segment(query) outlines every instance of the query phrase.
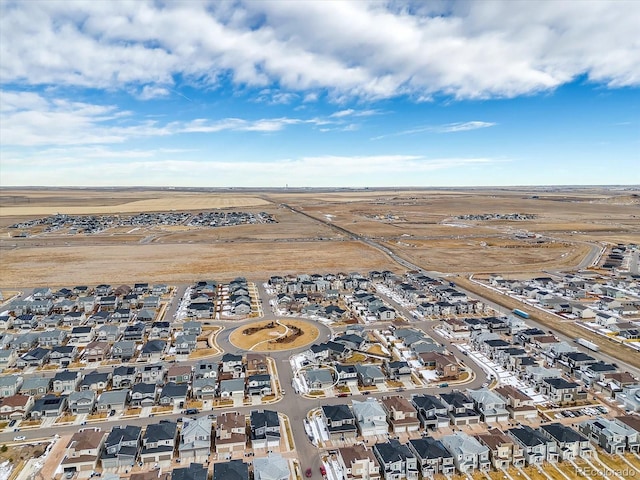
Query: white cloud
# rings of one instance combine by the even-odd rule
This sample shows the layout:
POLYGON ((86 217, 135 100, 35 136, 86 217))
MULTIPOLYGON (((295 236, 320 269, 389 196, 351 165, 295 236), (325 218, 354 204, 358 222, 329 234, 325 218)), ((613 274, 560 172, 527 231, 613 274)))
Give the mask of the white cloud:
POLYGON ((493 122, 475 121, 470 121, 468 122, 463 122, 447 124, 440 127, 436 127, 436 130, 443 133, 448 133, 466 131, 479 129, 491 127, 497 124, 493 122))
POLYGON ((78 102, 27 92, 0 91, 0 122, 2 126, 2 143, 4 147, 18 146, 78 145, 123 143, 129 140, 143 137, 166 136, 181 134, 230 132, 232 131, 266 133, 278 132, 290 126, 303 125, 312 127, 330 125, 346 131, 358 128, 352 124, 344 125, 341 119, 335 119, 318 117, 310 118, 298 118, 284 117, 253 119, 235 118, 210 119, 202 118, 184 121, 171 121, 163 124, 158 120, 149 120, 137 121, 130 117, 130 112, 120 110, 114 105, 100 105, 78 102))
POLYGON ((498 124, 494 122, 476 121, 470 121, 466 122, 459 122, 441 125, 431 125, 418 127, 397 132, 378 136, 370 138, 373 140, 378 140, 391 137, 409 135, 432 132, 439 133, 454 133, 486 128, 492 127, 498 124))
POLYGON ((168 96, 171 93, 169 89, 163 87, 151 85, 145 85, 142 89, 138 96, 142 100, 147 100, 164 97, 168 96))
POLYGON ((449 158, 431 159, 418 155, 380 155, 358 156, 326 155, 264 161, 194 160, 195 151, 187 152, 167 150, 111 150, 100 147, 73 147, 63 150, 54 149, 39 153, 32 158, 15 158, 5 152, 3 156, 4 169, 2 181, 4 185, 64 185, 86 186, 137 185, 214 186, 282 186, 287 183, 293 186, 365 186, 388 185, 390 181, 395 185, 418 185, 422 181, 433 182, 435 173, 477 167, 486 168, 499 161, 486 158, 449 158), (47 170, 34 167, 53 163, 57 165, 56 170, 47 170), (98 158, 103 161, 98 162, 92 161, 98 158))
POLYGON ((316 1, 292 2, 269 1, 228 3, 129 1, 107 2, 49 1, 43 2, 5 1, 0 26, 0 78, 9 83, 72 85, 108 89, 146 86, 149 94, 166 93, 178 77, 195 85, 216 86, 221 76, 229 76, 236 85, 274 88, 286 96, 299 91, 307 102, 324 89, 335 101, 347 98, 384 98, 405 94, 421 101, 442 93, 457 98, 511 97, 554 88, 582 75, 613 88, 640 84, 640 46, 636 40, 640 1, 575 1, 553 2, 521 1, 447 2, 436 7, 379 1, 337 2, 316 1))

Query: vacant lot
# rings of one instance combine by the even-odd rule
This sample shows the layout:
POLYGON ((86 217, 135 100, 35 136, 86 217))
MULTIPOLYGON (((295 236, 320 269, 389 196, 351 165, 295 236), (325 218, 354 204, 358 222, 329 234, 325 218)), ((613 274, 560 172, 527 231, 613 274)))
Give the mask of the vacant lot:
MULTIPOLYGON (((124 198, 117 202, 118 197, 108 198, 104 196, 94 196, 88 195, 79 206, 71 194, 43 197, 38 195, 26 196, 26 202, 22 196, 19 200, 15 197, 3 196, 0 211, 0 216, 25 217, 56 214, 61 213, 73 215, 96 214, 129 213, 179 210, 206 210, 222 208, 241 207, 267 205, 268 202, 256 196, 238 195, 203 194, 174 194, 166 192, 162 194, 156 193, 155 198, 134 199, 124 198)), ((86 195, 86 191, 79 191, 75 193, 80 197, 86 195)))
POLYGON ((388 257, 377 250, 355 242, 294 242, 284 243, 260 242, 217 244, 180 244, 176 245, 144 244, 120 246, 89 246, 26 248, 0 251, 3 266, 0 270, 0 287, 24 287, 45 285, 62 286, 82 283, 97 284, 107 281, 115 283, 150 282, 179 283, 189 283, 198 278, 214 278, 218 280, 230 280, 241 275, 251 278, 263 279, 273 274, 308 272, 366 271, 387 269, 397 270, 397 266, 388 257))

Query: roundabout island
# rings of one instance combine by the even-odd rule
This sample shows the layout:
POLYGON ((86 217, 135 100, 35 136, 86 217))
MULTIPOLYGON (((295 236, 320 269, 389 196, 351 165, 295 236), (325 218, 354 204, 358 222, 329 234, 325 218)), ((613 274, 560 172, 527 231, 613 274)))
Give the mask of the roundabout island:
POLYGON ((274 320, 266 320, 247 323, 236 329, 229 336, 229 342, 239 349, 257 352, 270 352, 297 349, 313 342, 319 337, 319 328, 311 322, 298 319, 276 319, 274 320))

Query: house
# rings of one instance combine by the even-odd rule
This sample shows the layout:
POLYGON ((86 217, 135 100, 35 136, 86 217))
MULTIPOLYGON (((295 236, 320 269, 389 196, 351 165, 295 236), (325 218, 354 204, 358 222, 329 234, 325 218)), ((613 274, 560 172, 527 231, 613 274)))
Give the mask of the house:
POLYGON ((175 383, 189 383, 191 379, 191 367, 187 365, 173 365, 168 369, 167 374, 167 381, 175 383))
POLYGON ((92 414, 96 399, 96 391, 83 391, 79 392, 73 391, 68 395, 68 408, 72 415, 92 414))
POLYGON ((467 392, 469 396, 473 401, 475 410, 480 412, 482 421, 486 423, 506 422, 510 416, 506 408, 506 402, 498 395, 492 391, 485 388, 477 390, 468 390, 467 392))
POLYGON ((104 445, 104 449, 100 457, 102 468, 108 470, 123 467, 132 467, 135 465, 141 444, 141 427, 132 425, 125 425, 121 426, 114 426, 107 436, 104 445))
POLYGON ((407 380, 411 378, 411 369, 409 365, 406 361, 386 361, 385 364, 385 368, 388 378, 398 381, 407 380))
POLYGON ((130 398, 131 392, 129 389, 117 390, 105 391, 100 394, 97 401, 96 408, 98 412, 109 412, 114 409, 118 413, 122 413, 126 408, 126 406, 130 398))
POLYGON ((354 365, 344 365, 339 363, 334 365, 337 373, 337 380, 336 384, 339 386, 358 386, 358 372, 354 365))
POLYGON ((563 461, 572 461, 579 457, 589 457, 594 452, 588 439, 583 435, 570 427, 559 423, 553 423, 551 424, 543 424, 538 429, 541 435, 556 443, 558 446, 559 459, 563 461))
POLYGON ((184 333, 181 335, 176 335, 175 342, 176 355, 188 355, 196 350, 197 346, 197 335, 184 333))
POLYGON ((250 353, 246 353, 246 375, 261 374, 268 373, 269 369, 268 368, 267 358, 264 354, 250 353))
MULTIPOLYGON (((635 415, 623 415, 615 418, 615 422, 624 427, 630 429, 634 431, 638 434, 638 440, 640 440, 640 418, 635 415)), ((636 452, 636 453, 640 450, 637 444, 638 443, 634 444, 633 439, 634 438, 628 437, 627 449, 631 452, 636 452)))
POLYGON ((21 419, 26 418, 30 410, 34 405, 34 400, 32 396, 15 394, 13 395, 4 397, 0 402, 0 419, 6 420, 21 419))
POLYGON ((156 383, 137 383, 132 386, 131 393, 131 399, 130 403, 132 407, 150 407, 154 405, 156 401, 157 391, 157 387, 156 383))
POLYGON ((356 419, 359 432, 364 437, 379 435, 388 435, 387 414, 377 399, 370 398, 365 401, 360 401, 352 400, 352 407, 353 413, 356 419))
POLYGON ((101 362, 107 358, 110 352, 111 348, 110 344, 105 341, 95 341, 89 343, 85 348, 83 355, 83 357, 86 361, 90 363, 97 362, 101 362))
POLYGON ((337 440, 349 438, 355 438, 357 434, 356 420, 354 415, 349 406, 342 404, 336 405, 322 405, 322 417, 328 432, 332 440, 337 440))
POLYGON ((180 459, 192 461, 206 460, 210 453, 211 447, 212 420, 207 416, 203 416, 196 419, 184 419, 180 436, 180 440, 178 448, 180 459))
POLYGON ((18 375, 2 375, 0 378, 0 398, 12 396, 17 394, 23 384, 23 377, 18 375))
POLYGON ((578 429, 585 436, 608 453, 613 454, 622 454, 627 450, 637 453, 640 445, 640 436, 638 432, 623 423, 607 418, 597 418, 588 420, 579 424, 578 429))
POLYGON ((78 326, 71 329, 69 336, 69 343, 80 345, 85 345, 93 341, 95 337, 95 332, 92 326, 78 326))
POLYGON ((356 364, 356 369, 358 373, 358 378, 361 385, 366 386, 370 386, 382 384, 386 381, 386 376, 378 366, 372 365, 356 364))
POLYGON ((102 373, 95 370, 93 372, 87 373, 81 381, 79 385, 79 391, 93 390, 98 392, 106 390, 109 383, 111 379, 111 373, 107 372, 102 373))
POLYGON ((535 419, 538 415, 538 411, 535 405, 533 398, 529 396, 520 390, 510 385, 504 385, 494 389, 493 392, 501 397, 505 403, 508 412, 511 419, 515 420, 528 419, 535 419))
POLYGON ((522 446, 514 441, 513 438, 496 429, 491 429, 484 433, 476 436, 479 442, 489 448, 489 452, 492 465, 497 470, 503 470, 508 468, 512 465, 518 468, 524 467, 525 463, 524 451, 522 446))
POLYGON ((122 365, 117 367, 113 370, 112 385, 114 389, 127 388, 131 387, 135 383, 137 372, 135 368, 131 366, 122 365))
POLYGON ((40 367, 44 365, 47 361, 51 350, 39 347, 36 347, 25 353, 19 357, 16 363, 18 368, 35 367, 40 367))
POLYGON ((482 444, 475 438, 465 433, 458 431, 453 434, 442 437, 441 442, 453 456, 453 461, 456 468, 460 473, 465 474, 469 473, 475 470, 488 471, 490 467, 489 448, 482 444))
POLYGON ((557 461, 558 455, 557 445, 554 441, 550 440, 544 436, 538 431, 526 425, 519 427, 510 429, 506 432, 510 436, 522 447, 525 458, 526 464, 539 466, 546 461, 552 462, 557 461))
POLYGON ((439 377, 443 379, 453 379, 458 377, 460 373, 460 369, 458 363, 452 355, 445 355, 435 351, 425 352, 419 354, 418 356, 421 362, 424 366, 435 370, 439 377))
POLYGON ((77 473, 82 476, 84 472, 90 472, 96 469, 98 459, 105 440, 105 433, 97 428, 95 429, 84 429, 77 432, 72 436, 67 446, 66 454, 60 465, 60 466, 65 473, 77 473))
POLYGON ((162 420, 158 423, 148 425, 142 440, 142 450, 140 453, 140 460, 144 463, 160 463, 165 466, 169 466, 173 456, 177 434, 177 423, 172 421, 162 420))
POLYGON ((135 341, 131 340, 121 340, 114 343, 111 352, 111 359, 118 359, 123 362, 127 362, 131 360, 134 356, 136 352, 136 345, 135 341))
POLYGON ((193 374, 195 379, 206 378, 211 378, 216 379, 218 375, 219 368, 219 364, 214 361, 205 359, 198 361, 195 365, 193 374))
POLYGON ((202 332, 202 323, 198 321, 185 321, 182 326, 183 333, 189 335, 194 335, 199 336, 202 332))
POLYGON ((330 370, 326 368, 319 368, 317 369, 309 369, 304 371, 304 376, 306 380, 307 386, 310 390, 322 390, 331 388, 334 385, 335 381, 330 370))
POLYGON ((162 339, 168 339, 171 335, 172 330, 171 327, 171 323, 167 321, 157 321, 152 323, 150 331, 148 336, 149 340, 162 339))
POLYGON ((450 424, 450 419, 448 415, 448 406, 443 403, 440 399, 432 395, 413 395, 411 401, 416 408, 420 422, 425 429, 436 429, 449 426, 450 424))
POLYGON ((137 312, 136 317, 135 317, 137 321, 146 322, 152 322, 154 319, 156 315, 153 311, 146 309, 142 309, 137 312))
POLYGON ((123 333, 123 339, 129 341, 140 342, 142 341, 146 331, 146 324, 142 322, 138 322, 133 324, 127 325, 123 333))
POLYGON ((222 357, 222 363, 221 372, 231 374, 233 378, 239 378, 243 376, 243 368, 242 355, 237 355, 229 353, 225 353, 222 357))
POLYGON ((380 467, 376 458, 372 450, 367 448, 361 444, 355 444, 351 446, 338 448, 338 460, 344 480, 381 480, 380 467))
POLYGON ((217 391, 217 382, 216 378, 208 377, 202 378, 195 378, 192 383, 192 393, 195 398, 200 399, 208 399, 210 400, 216 397, 217 391))
POLYGON ((80 379, 80 375, 79 371, 74 371, 64 370, 56 373, 53 378, 52 384, 52 388, 54 393, 67 393, 75 391, 79 383, 80 379))
POLYGON ((379 463, 383 478, 386 480, 402 480, 400 479, 414 480, 418 480, 418 472, 417 459, 411 451, 406 445, 401 444, 398 440, 393 439, 387 442, 375 444, 373 448, 373 452, 379 463))
POLYGON ((359 350, 363 347, 366 342, 364 338, 358 335, 354 334, 344 334, 333 339, 334 342, 343 344, 344 345, 352 350, 359 350))
POLYGON ((166 345, 166 342, 162 340, 148 340, 143 346, 140 353, 139 361, 159 361, 163 356, 166 345))
POLYGON ((38 342, 39 346, 44 347, 55 347, 63 345, 65 338, 66 340, 67 335, 66 331, 58 329, 48 330, 50 331, 39 332, 38 342))
POLYGON ((441 394, 440 397, 443 403, 447 408, 451 423, 454 426, 463 425, 476 424, 480 422, 480 415, 473 409, 474 405, 474 401, 458 390, 451 391, 453 392, 441 394))
POLYGON ((51 351, 49 357, 49 362, 51 365, 55 365, 62 368, 66 368, 75 361, 78 355, 78 351, 76 346, 72 345, 68 345, 64 346, 54 346, 51 351))
POLYGON ((144 383, 154 383, 158 385, 162 384, 164 382, 165 370, 164 365, 160 363, 161 364, 144 365, 141 371, 141 381, 144 383))
POLYGON ((291 473, 288 460, 284 458, 279 454, 275 453, 271 453, 266 457, 253 459, 254 480, 289 480, 291 473))
POLYGON ((230 461, 214 464, 212 480, 249 480, 249 465, 240 460, 230 460, 230 461))
POLYGON ((67 406, 67 397, 65 396, 45 395, 35 401, 32 409, 29 414, 32 419, 38 419, 55 417, 60 416, 67 406))
POLYGON ((12 348, 0 350, 0 371, 8 368, 12 368, 15 364, 18 358, 16 350, 12 348))
POLYGON ((159 395, 158 403, 163 406, 170 405, 177 407, 183 405, 186 401, 189 388, 189 384, 178 384, 170 382, 163 386, 159 395))
POLYGON ((229 456, 235 452, 246 450, 246 422, 245 415, 238 412, 225 412, 217 417, 215 444, 215 450, 218 455, 225 454, 229 456))
POLYGON ((208 480, 208 468, 200 463, 191 463, 186 467, 174 468, 171 473, 171 480, 208 480))
POLYGON ((247 389, 250 396, 256 395, 263 396, 269 395, 272 393, 271 382, 271 376, 268 374, 255 374, 247 377, 247 389))
POLYGON ((280 420, 277 412, 269 410, 259 411, 254 409, 250 415, 250 435, 252 448, 257 449, 274 450, 278 448, 281 440, 280 427, 280 420))
POLYGON ((245 391, 245 380, 242 378, 235 378, 237 379, 221 380, 219 384, 219 393, 220 397, 225 398, 243 399, 245 391))
POLYGON ((541 392, 547 395, 552 402, 559 403, 565 403, 574 402, 582 400, 586 400, 587 396, 586 392, 580 389, 580 386, 576 383, 567 381, 560 377, 561 378, 544 378, 540 387, 541 392))
POLYGON ((455 468, 453 460, 453 456, 444 446, 441 441, 430 437, 426 436, 419 439, 414 439, 410 440, 407 446, 413 452, 417 459, 418 467, 423 478, 433 478, 434 475, 439 474, 450 476, 454 474, 455 468))
POLYGON ((44 395, 48 392, 51 386, 52 379, 48 377, 27 377, 19 388, 19 393, 36 397, 44 395))
POLYGON ((420 423, 417 410, 406 398, 398 396, 383 397, 382 406, 387 416, 387 420, 392 429, 393 433, 400 433, 416 431, 420 428, 420 423))

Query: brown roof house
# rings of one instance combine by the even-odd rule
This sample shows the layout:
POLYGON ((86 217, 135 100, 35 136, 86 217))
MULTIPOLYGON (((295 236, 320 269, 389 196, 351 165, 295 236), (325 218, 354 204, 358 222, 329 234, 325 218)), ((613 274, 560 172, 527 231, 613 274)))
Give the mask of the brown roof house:
POLYGON ((387 415, 387 421, 391 426, 394 433, 400 433, 418 431, 420 426, 420 422, 418 418, 417 410, 406 398, 398 396, 391 396, 382 398, 382 406, 387 415))
POLYGON ((360 443, 354 445, 338 449, 339 454, 338 459, 339 464, 342 470, 343 477, 347 480, 380 480, 381 477, 379 464, 372 451, 360 443))
POLYGON ((101 341, 93 341, 86 345, 84 352, 84 359, 88 362, 100 362, 106 359, 110 351, 110 347, 109 343, 101 341))
POLYGON ((226 454, 229 459, 234 451, 243 451, 246 447, 247 438, 246 435, 246 420, 245 415, 237 412, 225 412, 217 417, 217 422, 215 440, 215 450, 217 454, 226 454))
POLYGON ((523 448, 509 436, 497 429, 491 429, 484 433, 476 436, 479 442, 489 448, 489 453, 491 462, 496 470, 500 470, 508 468, 512 465, 516 467, 524 467, 525 461, 523 448))
POLYGON ((432 352, 425 352, 419 354, 420 359, 425 367, 434 369, 441 378, 454 379, 460 375, 460 369, 458 363, 452 355, 445 355, 434 351, 432 352))
POLYGON ((504 385, 494 389, 494 392, 504 399, 506 403, 506 408, 509 413, 510 418, 514 420, 529 419, 535 419, 538 415, 538 411, 532 398, 521 391, 510 385, 504 385))
POLYGON ((71 472, 75 473, 91 471, 95 470, 99 456, 105 440, 105 433, 98 428, 88 428, 76 432, 72 437, 68 445, 65 457, 61 462, 61 466, 64 472, 71 472))
POLYGON ((29 395, 13 395, 8 397, 4 397, 0 403, 0 418, 5 419, 24 419, 31 408, 33 407, 34 403, 33 397, 29 395))

